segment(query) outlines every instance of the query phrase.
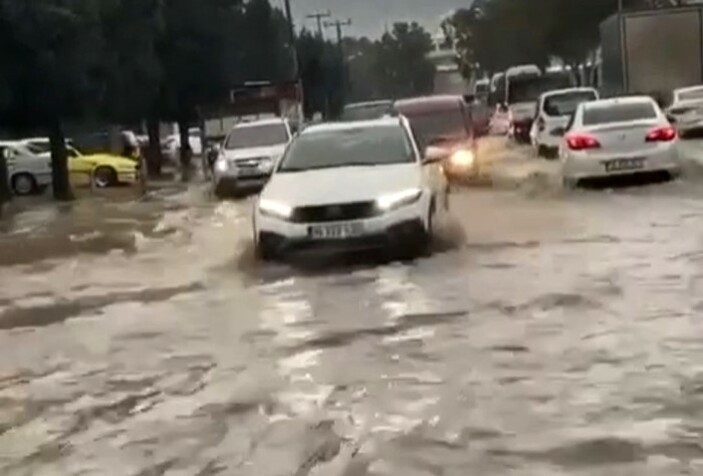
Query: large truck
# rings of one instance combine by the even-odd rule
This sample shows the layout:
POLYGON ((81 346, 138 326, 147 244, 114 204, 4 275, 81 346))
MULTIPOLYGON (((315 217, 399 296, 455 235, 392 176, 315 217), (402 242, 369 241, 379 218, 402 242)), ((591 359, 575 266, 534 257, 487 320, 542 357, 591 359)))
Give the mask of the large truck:
POLYGON ((666 102, 673 89, 703 83, 703 6, 684 7, 627 12, 609 17, 600 26, 601 46, 598 76, 600 93, 605 97, 626 94, 650 94, 661 102, 666 102))

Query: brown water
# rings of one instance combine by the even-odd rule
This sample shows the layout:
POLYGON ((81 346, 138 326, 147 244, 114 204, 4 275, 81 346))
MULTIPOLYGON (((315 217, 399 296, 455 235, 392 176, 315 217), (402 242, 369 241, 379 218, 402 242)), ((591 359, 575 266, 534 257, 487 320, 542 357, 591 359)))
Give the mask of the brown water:
POLYGON ((249 202, 216 203, 198 186, 181 195, 138 202, 84 201, 65 207, 34 207, 5 222, 0 245, 0 473, 4 475, 366 475, 656 475, 703 474, 703 227, 703 192, 695 172, 674 183, 567 193, 554 186, 553 164, 530 162, 514 150, 496 159, 494 186, 461 191, 452 198, 453 222, 443 224, 443 236, 432 256, 412 263, 393 263, 366 256, 261 266, 252 259, 249 202))

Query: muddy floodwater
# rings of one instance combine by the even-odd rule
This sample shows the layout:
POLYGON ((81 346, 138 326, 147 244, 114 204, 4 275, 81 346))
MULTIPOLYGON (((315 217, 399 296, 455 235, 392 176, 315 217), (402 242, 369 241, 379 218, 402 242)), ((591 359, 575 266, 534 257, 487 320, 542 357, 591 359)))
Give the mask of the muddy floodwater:
MULTIPOLYGON (((216 202, 203 185, 138 201, 103 198, 67 205, 37 204, 4 218, 0 225, 0 474, 10 476, 88 475, 425 476, 551 475, 648 476, 703 474, 703 175, 693 159, 680 181, 566 192, 559 187, 558 164, 527 157, 528 152, 496 143, 491 146, 493 183, 456 191, 451 200, 452 220, 441 225, 442 234, 430 256, 411 262, 390 262, 379 256, 309 257, 286 264, 258 264, 252 255, 250 201, 216 202)), ((684 148, 693 158, 703 147, 693 142, 684 148)))

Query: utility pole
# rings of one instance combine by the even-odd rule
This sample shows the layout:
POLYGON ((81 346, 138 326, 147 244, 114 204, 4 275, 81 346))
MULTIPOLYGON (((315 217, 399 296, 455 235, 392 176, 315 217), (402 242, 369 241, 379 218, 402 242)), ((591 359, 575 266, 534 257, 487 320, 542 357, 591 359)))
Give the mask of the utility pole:
POLYGON ((352 25, 351 19, 347 19, 346 21, 342 21, 338 20, 333 21, 325 22, 324 26, 328 28, 332 27, 336 27, 337 38, 340 49, 342 46, 343 35, 342 34, 342 27, 352 25))
POLYGON ((297 47, 296 45, 295 30, 293 19, 291 11, 290 0, 284 0, 285 10, 285 14, 287 18, 288 27, 289 33, 289 37, 290 47, 292 48, 294 65, 294 71, 293 73, 296 80, 300 80, 299 61, 297 47))
POLYGON ((307 15, 307 18, 311 19, 315 19, 317 23, 319 37, 323 39, 323 25, 322 20, 325 18, 330 18, 332 13, 328 10, 323 12, 318 12, 312 13, 307 15))

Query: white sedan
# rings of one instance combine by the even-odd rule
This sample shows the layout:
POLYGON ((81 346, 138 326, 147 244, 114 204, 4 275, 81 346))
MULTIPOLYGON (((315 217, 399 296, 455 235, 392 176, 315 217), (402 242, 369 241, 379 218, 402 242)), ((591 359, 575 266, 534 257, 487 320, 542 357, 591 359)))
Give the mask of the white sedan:
POLYGON ((342 250, 385 247, 407 251, 416 256, 424 251, 434 232, 435 217, 448 206, 448 186, 442 170, 440 156, 432 154, 425 159, 418 149, 406 117, 397 117, 374 120, 310 126, 294 139, 256 202, 254 217, 254 238, 258 254, 263 259, 273 259, 287 252, 301 249, 329 247, 342 250))
POLYGON ((10 184, 12 190, 14 194, 19 196, 32 194, 40 192, 50 185, 52 181, 52 170, 49 158, 38 155, 25 144, 21 142, 0 142, 0 154, 2 154, 7 162, 10 184))
POLYGON ((653 99, 646 96, 634 96, 600 100, 583 103, 578 107, 570 123, 566 128, 564 137, 560 147, 560 155, 563 165, 563 176, 565 185, 570 186, 576 185, 581 179, 648 172, 667 172, 673 176, 679 175, 680 165, 677 149, 677 133, 653 99))
POLYGON ((703 130, 703 85, 695 86, 677 89, 673 91, 673 102, 666 110, 667 117, 676 127, 681 136, 693 131, 703 130))

